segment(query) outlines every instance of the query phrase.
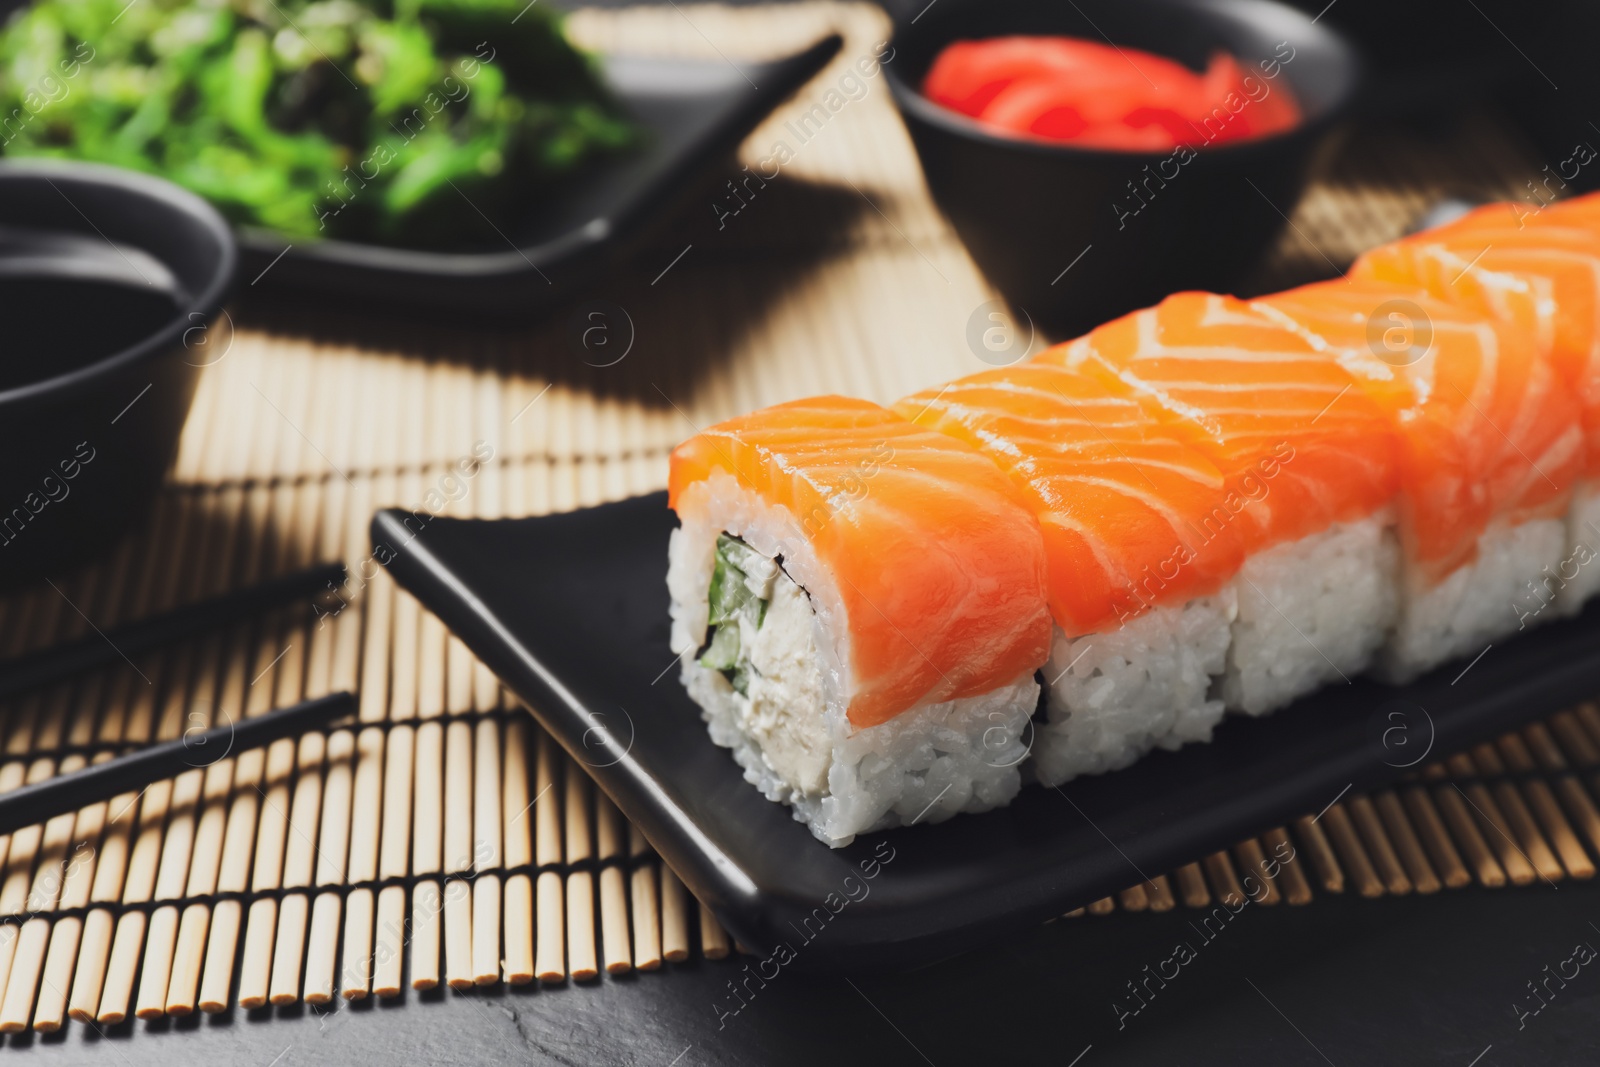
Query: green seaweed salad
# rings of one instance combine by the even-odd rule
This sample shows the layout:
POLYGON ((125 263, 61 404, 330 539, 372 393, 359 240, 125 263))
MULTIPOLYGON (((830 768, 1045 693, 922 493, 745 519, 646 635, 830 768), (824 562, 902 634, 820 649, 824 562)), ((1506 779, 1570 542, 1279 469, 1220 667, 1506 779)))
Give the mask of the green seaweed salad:
POLYGON ((486 220, 538 196, 589 159, 629 144, 635 132, 605 93, 591 60, 565 40, 559 15, 526 0, 40 0, 15 14, 0 32, 0 154, 91 160, 159 174, 203 196, 235 222, 302 239, 325 237, 436 246, 464 246, 498 240, 486 220))

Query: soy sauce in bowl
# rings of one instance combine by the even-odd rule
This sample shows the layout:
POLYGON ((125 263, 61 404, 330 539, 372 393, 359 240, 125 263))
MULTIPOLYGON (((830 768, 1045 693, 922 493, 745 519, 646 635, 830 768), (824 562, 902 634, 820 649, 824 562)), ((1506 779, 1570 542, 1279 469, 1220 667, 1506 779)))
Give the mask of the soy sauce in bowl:
POLYGON ((226 355, 227 344, 207 334, 229 291, 238 259, 227 223, 201 199, 156 177, 102 166, 46 160, 0 159, 0 456, 0 589, 33 581, 100 553, 131 527, 156 499, 174 454, 202 369, 226 355))
POLYGON ((136 345, 161 330, 179 314, 184 295, 180 283, 164 265, 135 249, 120 248, 110 242, 19 228, 0 228, 0 323, 4 324, 5 345, 0 346, 0 391, 51 379, 83 368, 136 345))
POLYGON ((118 283, 67 278, 0 278, 0 322, 5 322, 6 339, 5 353, 0 359, 0 389, 9 389, 80 368, 126 348, 155 332, 176 314, 179 304, 168 291, 144 290, 118 283))

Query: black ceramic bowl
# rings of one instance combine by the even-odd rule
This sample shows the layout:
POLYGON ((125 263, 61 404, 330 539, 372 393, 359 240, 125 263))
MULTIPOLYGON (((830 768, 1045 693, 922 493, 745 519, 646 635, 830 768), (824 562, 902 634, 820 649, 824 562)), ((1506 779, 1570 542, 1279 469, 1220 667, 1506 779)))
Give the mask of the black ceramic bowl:
POLYGON ((1074 334, 1182 289, 1233 290, 1281 228, 1302 192, 1311 158, 1354 92, 1360 70, 1356 52, 1337 35, 1291 7, 1263 0, 942 0, 898 21, 887 78, 916 146, 934 196, 991 282, 1035 320, 1057 334, 1074 334), (1168 152, 1147 153, 1094 149, 1009 136, 932 102, 921 93, 923 77, 942 48, 953 41, 1017 34, 1074 36, 1173 57, 1200 71, 1215 50, 1230 52, 1269 88, 1286 82, 1301 106, 1304 121, 1287 133, 1210 147, 1198 141, 1187 162, 1168 152))
POLYGON ((220 358, 229 339, 228 327, 211 328, 234 277, 237 255, 230 231, 220 216, 200 199, 156 178, 100 166, 27 160, 0 162, 0 446, 0 582, 13 585, 75 561, 105 546, 129 525, 152 499, 174 454, 201 367, 220 358))

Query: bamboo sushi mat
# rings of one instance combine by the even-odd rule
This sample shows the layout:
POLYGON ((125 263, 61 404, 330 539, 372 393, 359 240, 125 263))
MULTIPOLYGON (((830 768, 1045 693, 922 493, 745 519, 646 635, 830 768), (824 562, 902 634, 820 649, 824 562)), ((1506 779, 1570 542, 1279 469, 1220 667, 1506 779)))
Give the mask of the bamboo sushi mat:
MULTIPOLYGON (((699 425, 797 395, 835 390, 883 401, 982 367, 963 341, 968 317, 994 296, 932 204, 881 77, 800 145, 784 123, 837 85, 847 66, 886 35, 886 19, 869 6, 805 3, 759 10, 690 5, 577 14, 574 35, 605 50, 754 58, 790 52, 835 29, 847 38, 842 56, 748 140, 742 158, 751 165, 787 141, 795 158, 717 229, 700 206, 600 294, 626 309, 635 337, 625 360, 603 369, 572 343, 565 317, 519 331, 459 322, 447 329, 265 302, 246 278, 236 317, 206 337, 206 368, 171 479, 139 532, 94 569, 0 600, 0 651, 11 655, 324 559, 342 558, 370 581, 348 607, 320 628, 289 611, 16 700, 0 709, 0 790, 62 772, 116 751, 343 688, 359 692, 359 723, 210 762, 177 778, 0 839, 0 1031, 59 1028, 67 1017, 107 1024, 128 1018, 388 994, 410 986, 576 980, 730 953, 729 939, 607 800, 439 622, 367 560, 366 524, 376 507, 443 503, 444 513, 492 518, 564 510, 660 488, 670 447, 699 425)), ((1600 714, 1587 705, 1428 768, 1390 791, 1340 797, 1325 810, 1090 906, 1089 913, 1204 905, 1264 880, 1263 901, 1305 904, 1321 893, 1395 894, 1592 877, 1600 850, 1600 714)), ((1381 130, 1360 131, 1331 158, 1261 275, 1263 287, 1327 274, 1446 194, 1517 195, 1539 167, 1515 138, 1487 119, 1424 140, 1381 130)))

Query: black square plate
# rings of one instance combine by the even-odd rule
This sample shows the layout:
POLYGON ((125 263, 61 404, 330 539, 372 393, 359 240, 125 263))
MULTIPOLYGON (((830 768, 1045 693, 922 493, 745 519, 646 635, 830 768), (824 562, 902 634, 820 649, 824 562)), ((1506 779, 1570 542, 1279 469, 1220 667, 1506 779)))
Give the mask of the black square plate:
POLYGON ((521 314, 573 296, 578 288, 630 252, 710 168, 722 165, 766 115, 826 65, 842 46, 842 38, 834 34, 798 53, 771 62, 695 61, 616 56, 602 58, 604 80, 623 108, 642 128, 642 144, 562 185, 562 193, 530 202, 522 218, 485 219, 480 249, 469 252, 434 252, 334 240, 300 243, 270 232, 249 229, 241 234, 242 278, 259 278, 262 286, 417 308, 521 314))
POLYGON ((1152 754, 1125 771, 1073 781, 1060 790, 1028 785, 1008 809, 861 837, 847 849, 831 850, 748 783, 727 751, 715 746, 679 683, 668 641, 667 541, 676 521, 661 493, 565 514, 500 521, 432 519, 397 510, 379 512, 372 525, 376 559, 470 646, 597 781, 740 942, 766 955, 787 942, 797 967, 858 968, 926 963, 1056 916, 1299 816, 1321 811, 1348 789, 1370 788, 1414 767, 1600 692, 1600 611, 1550 624, 1398 689, 1365 681, 1329 688, 1263 720, 1230 719, 1211 744, 1152 754))

